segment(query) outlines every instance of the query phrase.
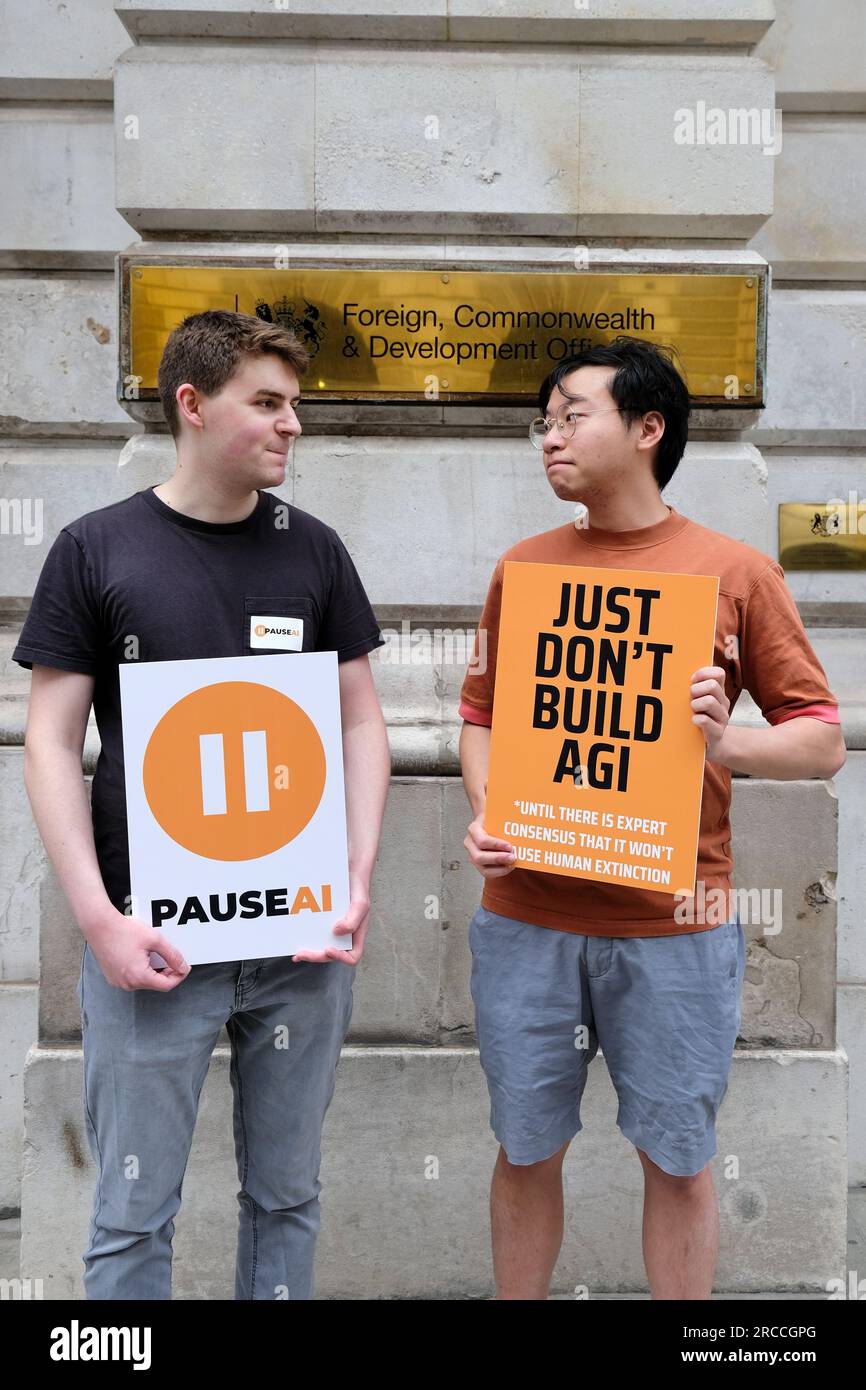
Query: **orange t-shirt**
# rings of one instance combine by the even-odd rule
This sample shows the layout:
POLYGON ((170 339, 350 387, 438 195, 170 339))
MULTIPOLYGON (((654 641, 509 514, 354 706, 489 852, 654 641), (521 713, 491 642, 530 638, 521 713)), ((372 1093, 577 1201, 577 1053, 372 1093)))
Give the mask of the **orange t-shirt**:
MULTIPOLYGON (((839 723, 838 702, 828 688, 825 673, 810 645, 780 565, 760 551, 700 525, 670 508, 668 518, 648 527, 618 532, 569 524, 520 542, 505 553, 494 570, 479 627, 486 632, 486 668, 483 673, 468 673, 462 686, 460 712, 465 721, 489 726, 492 722, 504 561, 514 561, 716 575, 720 580, 713 664, 726 670, 725 688, 732 710, 742 689, 747 689, 770 725, 803 715, 839 723)), ((535 925, 590 935, 617 936, 656 936, 707 929, 718 924, 716 920, 681 923, 673 916, 678 900, 671 894, 518 868, 506 876, 485 881, 482 902, 489 911, 535 925)), ((705 762, 695 889, 703 882, 706 903, 721 900, 709 890, 730 892, 732 867, 730 821, 731 771, 709 759, 705 762)))

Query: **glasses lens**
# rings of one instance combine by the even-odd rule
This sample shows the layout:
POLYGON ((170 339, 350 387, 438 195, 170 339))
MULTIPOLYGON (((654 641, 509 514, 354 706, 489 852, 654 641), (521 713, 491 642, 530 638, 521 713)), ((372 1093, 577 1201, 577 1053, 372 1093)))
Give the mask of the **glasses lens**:
POLYGON ((535 448, 540 449, 543 447, 543 443, 546 432, 546 420, 542 417, 538 417, 531 422, 529 429, 529 437, 532 444, 535 448))

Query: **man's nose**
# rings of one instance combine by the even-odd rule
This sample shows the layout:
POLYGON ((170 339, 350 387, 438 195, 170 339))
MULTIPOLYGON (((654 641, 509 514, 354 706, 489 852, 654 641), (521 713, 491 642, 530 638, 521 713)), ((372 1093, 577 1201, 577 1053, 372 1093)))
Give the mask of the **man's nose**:
POLYGON ((280 433, 287 436, 296 437, 301 434, 302 428, 297 416, 293 410, 286 417, 279 422, 280 433))
POLYGON ((557 423, 546 433, 543 439, 543 450, 546 452, 551 452, 561 447, 565 437, 561 433, 557 423))

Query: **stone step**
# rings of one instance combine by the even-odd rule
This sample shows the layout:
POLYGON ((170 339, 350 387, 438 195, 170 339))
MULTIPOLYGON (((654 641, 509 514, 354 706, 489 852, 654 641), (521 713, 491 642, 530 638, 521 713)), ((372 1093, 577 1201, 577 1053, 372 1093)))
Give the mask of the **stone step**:
MULTIPOLYGON (((319 1298, 484 1298, 491 1293, 488 1217, 488 1185, 498 1146, 488 1127, 489 1101, 477 1054, 468 1048, 346 1047, 338 1069, 336 1090, 323 1133, 323 1223, 316 1266, 319 1298)), ((720 1294, 782 1289, 827 1296, 831 1279, 846 1279, 846 1070, 845 1052, 736 1052, 728 1092, 717 1122, 718 1150, 713 1167, 720 1204, 722 1237, 716 1286, 720 1294)), ((94 1175, 83 1124, 81 1055, 77 1050, 31 1049, 25 1077, 27 1127, 22 1204, 22 1277, 43 1279, 45 1299, 82 1298, 80 1255, 86 1244, 94 1175)), ((566 1236, 553 1278, 553 1292, 577 1298, 647 1288, 641 1255, 642 1170, 633 1147, 616 1128, 616 1098, 602 1057, 591 1064, 581 1110, 584 1127, 572 1143, 565 1165, 566 1236)), ((205 1085, 177 1225, 173 1296, 182 1299, 232 1299, 237 1193, 227 1049, 216 1050, 205 1085)))
POLYGON ((691 47, 705 44, 752 45, 766 32, 774 16, 769 0, 747 0, 727 14, 703 0, 642 0, 640 7, 623 7, 619 0, 593 0, 592 7, 580 0, 552 0, 543 9, 529 0, 405 0, 293 0, 293 4, 253 10, 242 0, 122 0, 113 7, 133 38, 141 44, 155 39, 183 42, 203 39, 286 40, 359 38, 374 41, 432 41, 552 44, 681 44, 691 47))

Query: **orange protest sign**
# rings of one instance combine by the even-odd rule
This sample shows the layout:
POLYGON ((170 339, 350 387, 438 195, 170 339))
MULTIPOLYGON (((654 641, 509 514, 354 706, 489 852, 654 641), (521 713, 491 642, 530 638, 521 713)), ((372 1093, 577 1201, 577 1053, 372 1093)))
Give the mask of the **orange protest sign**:
POLYGON ((690 678, 695 669, 712 664, 718 588, 715 576, 511 562, 505 564, 484 828, 515 845, 520 868, 587 878, 666 893, 694 894, 705 748, 704 734, 692 721, 690 678))

